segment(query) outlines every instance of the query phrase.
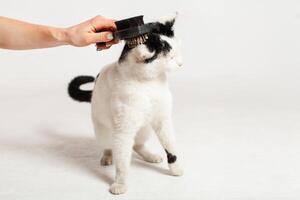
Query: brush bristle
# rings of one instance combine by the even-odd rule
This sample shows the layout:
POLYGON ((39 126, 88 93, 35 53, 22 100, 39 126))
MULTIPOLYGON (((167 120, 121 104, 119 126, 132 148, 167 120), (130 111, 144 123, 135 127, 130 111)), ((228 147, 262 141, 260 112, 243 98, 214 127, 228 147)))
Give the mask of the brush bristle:
POLYGON ((129 48, 133 48, 137 46, 138 45, 143 44, 147 41, 148 37, 148 36, 149 35, 146 34, 133 38, 126 40, 126 42, 129 48))

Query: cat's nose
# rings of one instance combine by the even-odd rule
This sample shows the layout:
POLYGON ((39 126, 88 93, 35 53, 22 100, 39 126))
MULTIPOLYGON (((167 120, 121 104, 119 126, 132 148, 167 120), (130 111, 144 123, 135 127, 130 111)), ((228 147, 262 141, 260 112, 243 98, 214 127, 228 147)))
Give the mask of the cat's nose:
POLYGON ((174 61, 175 61, 178 66, 182 66, 183 64, 182 60, 180 56, 172 55, 170 55, 170 59, 174 61))
POLYGON ((177 65, 181 67, 183 64, 182 62, 176 64, 179 64, 177 65))
POLYGON ((183 64, 183 63, 182 59, 176 59, 176 64, 181 67, 183 64))

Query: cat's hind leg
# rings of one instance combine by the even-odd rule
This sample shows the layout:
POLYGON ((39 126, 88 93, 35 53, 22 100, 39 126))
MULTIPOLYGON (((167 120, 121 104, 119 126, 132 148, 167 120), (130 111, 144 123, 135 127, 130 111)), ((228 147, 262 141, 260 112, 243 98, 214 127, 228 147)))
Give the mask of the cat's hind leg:
POLYGON ((161 156, 156 154, 151 153, 147 148, 146 149, 145 143, 149 138, 153 131, 152 127, 149 125, 140 129, 135 138, 135 143, 133 148, 136 153, 140 155, 143 159, 144 160, 151 163, 159 163, 163 160, 161 156))
POLYGON ((112 158, 113 160, 112 155, 112 150, 110 149, 105 149, 103 153, 103 155, 100 162, 101 165, 104 166, 112 165, 112 158))
POLYGON ((97 141, 97 146, 100 152, 103 152, 100 161, 100 165, 105 166, 107 166, 112 164, 112 152, 111 147, 112 149, 112 134, 110 129, 104 126, 94 118, 93 117, 93 122, 95 134, 97 141))

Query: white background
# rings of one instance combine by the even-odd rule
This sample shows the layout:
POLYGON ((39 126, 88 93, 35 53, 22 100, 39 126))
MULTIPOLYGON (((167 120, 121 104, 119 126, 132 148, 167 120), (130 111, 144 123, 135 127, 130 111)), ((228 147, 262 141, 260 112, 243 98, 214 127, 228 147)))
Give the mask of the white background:
MULTIPOLYGON (((300 0, 255 0, 243 1, 239 0, 175 1, 76 1, 0 0, 0 15, 52 26, 65 27, 76 24, 98 14, 117 19, 125 18, 141 14, 145 14, 145 21, 149 21, 178 10, 180 14, 176 26, 176 32, 183 42, 184 66, 171 76, 171 87, 174 97, 174 120, 180 159, 185 171, 184 177, 172 177, 168 175, 166 161, 161 164, 148 164, 133 156, 128 193, 117 198, 124 199, 277 199, 300 199, 300 193, 300 13, 300 0)), ((70 79, 79 74, 96 75, 103 65, 115 61, 121 53, 122 45, 112 47, 109 51, 97 52, 93 46, 84 48, 64 47, 27 51, 0 50, 0 199, 115 199, 107 190, 112 182, 114 173, 113 167, 104 168, 99 166, 99 154, 96 148, 89 114, 90 108, 89 104, 80 104, 73 101, 67 96, 66 89, 70 79)), ((150 146, 159 153, 165 155, 154 138, 150 146)))

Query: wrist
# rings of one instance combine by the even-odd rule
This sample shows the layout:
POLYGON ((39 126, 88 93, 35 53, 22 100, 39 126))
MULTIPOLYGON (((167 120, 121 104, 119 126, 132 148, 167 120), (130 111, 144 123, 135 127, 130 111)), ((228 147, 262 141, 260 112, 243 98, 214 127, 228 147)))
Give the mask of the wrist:
POLYGON ((67 29, 63 28, 51 28, 51 32, 52 36, 56 42, 58 46, 59 45, 68 45, 70 40, 69 39, 68 33, 67 29))

